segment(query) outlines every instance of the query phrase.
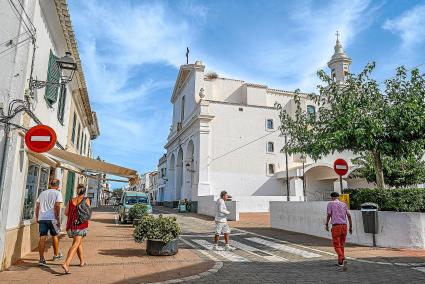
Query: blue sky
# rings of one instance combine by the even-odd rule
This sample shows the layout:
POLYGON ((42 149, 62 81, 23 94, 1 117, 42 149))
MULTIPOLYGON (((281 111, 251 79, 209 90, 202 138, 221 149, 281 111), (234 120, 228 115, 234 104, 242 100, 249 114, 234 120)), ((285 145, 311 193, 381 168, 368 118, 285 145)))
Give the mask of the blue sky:
POLYGON ((377 67, 374 74, 377 80, 383 80, 394 75, 395 66, 404 65, 409 68, 425 62, 425 1, 370 1, 366 0, 306 1, 241 0, 223 1, 147 1, 80 0, 69 2, 71 17, 77 39, 93 110, 98 114, 101 134, 94 142, 94 153, 107 161, 129 167, 144 172, 154 170, 163 152, 171 121, 172 109, 170 99, 179 66, 185 63, 186 45, 190 48, 190 61, 203 60, 207 70, 216 72, 221 76, 264 84, 270 87, 291 90, 298 88, 306 92, 314 92, 317 84, 316 70, 327 69, 326 64, 332 54, 335 41, 335 31, 339 30, 345 51, 352 59, 351 72, 358 73, 369 61, 376 61, 377 67))

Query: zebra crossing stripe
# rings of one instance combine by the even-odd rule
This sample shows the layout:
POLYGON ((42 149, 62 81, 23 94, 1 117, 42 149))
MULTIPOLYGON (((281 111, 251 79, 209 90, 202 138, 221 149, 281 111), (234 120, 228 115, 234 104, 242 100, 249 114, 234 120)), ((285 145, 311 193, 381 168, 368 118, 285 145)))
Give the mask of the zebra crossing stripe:
POLYGON ((195 249, 201 254, 209 258, 214 261, 220 261, 217 258, 204 250, 199 249, 193 244, 183 238, 180 238, 181 242, 182 241, 189 246, 195 249))
POLYGON ((271 262, 287 262, 288 260, 282 257, 270 254, 264 255, 258 253, 259 249, 233 240, 230 240, 230 244, 235 247, 242 250, 246 251, 266 259, 271 262))
POLYGON ((423 272, 425 273, 425 267, 418 267, 414 268, 411 268, 418 271, 423 272))
POLYGON ((252 237, 250 238, 246 238, 247 240, 260 244, 279 250, 287 252, 293 254, 301 256, 305 258, 313 258, 320 257, 320 255, 299 249, 291 247, 286 245, 273 242, 269 241, 256 237, 252 237))
MULTIPOLYGON (((249 262, 251 261, 243 257, 229 251, 215 251, 213 252, 223 257, 232 262, 249 262)), ((206 249, 208 250, 212 250, 213 248, 213 244, 205 240, 199 239, 194 239, 196 240, 191 240, 206 249)))

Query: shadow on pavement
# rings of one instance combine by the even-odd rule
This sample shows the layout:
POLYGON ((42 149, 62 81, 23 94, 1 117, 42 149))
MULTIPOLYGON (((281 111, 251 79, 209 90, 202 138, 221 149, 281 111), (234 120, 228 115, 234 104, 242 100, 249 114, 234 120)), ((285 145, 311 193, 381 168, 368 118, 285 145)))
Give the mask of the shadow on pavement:
POLYGON ((99 252, 97 252, 101 255, 104 255, 120 257, 140 257, 145 256, 147 255, 145 249, 136 249, 134 248, 130 249, 126 248, 124 249, 107 249, 99 250, 99 252))
POLYGON ((103 218, 94 218, 90 220, 92 222, 96 222, 108 224, 115 224, 115 219, 107 218, 109 219, 103 218))
POLYGON ((210 261, 201 263, 189 265, 182 268, 174 269, 169 266, 171 265, 164 266, 161 270, 156 272, 148 273, 146 275, 129 278, 122 281, 113 282, 114 284, 133 283, 144 283, 165 281, 173 279, 177 279, 186 277, 198 274, 204 272, 213 267, 214 263, 213 261, 210 261))

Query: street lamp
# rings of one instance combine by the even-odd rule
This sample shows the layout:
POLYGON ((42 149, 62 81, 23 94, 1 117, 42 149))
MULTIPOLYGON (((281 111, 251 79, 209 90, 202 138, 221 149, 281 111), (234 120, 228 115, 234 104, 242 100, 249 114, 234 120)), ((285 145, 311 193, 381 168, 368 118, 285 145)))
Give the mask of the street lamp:
POLYGON ((62 72, 61 81, 64 82, 71 82, 75 72, 77 69, 77 65, 71 56, 71 52, 65 52, 65 56, 64 56, 58 60, 57 59, 57 63, 62 72))
POLYGON ((285 150, 285 155, 286 173, 286 179, 287 197, 287 201, 290 201, 290 191, 289 180, 288 163, 288 152, 286 148, 287 144, 287 136, 286 132, 284 136, 285 150))
MULTIPOLYGON (((195 172, 195 171, 191 169, 191 165, 190 161, 187 161, 187 163, 185 165, 187 171, 192 173, 195 172)), ((192 161, 193 163, 193 160, 192 161)))
MULTIPOLYGON (((58 60, 56 62, 60 70, 61 74, 61 82, 42 81, 35 79, 33 79, 32 74, 32 69, 31 72, 29 86, 31 97, 34 89, 40 89, 45 87, 50 84, 56 85, 65 84, 66 84, 72 81, 74 75, 76 70, 77 70, 77 65, 71 56, 71 52, 66 52, 65 55, 58 60)), ((32 68, 33 69, 33 65, 32 68)))
POLYGON ((303 188, 304 201, 306 201, 306 191, 305 174, 305 166, 306 160, 307 160, 305 155, 303 153, 300 158, 302 162, 302 166, 303 172, 302 176, 303 188))

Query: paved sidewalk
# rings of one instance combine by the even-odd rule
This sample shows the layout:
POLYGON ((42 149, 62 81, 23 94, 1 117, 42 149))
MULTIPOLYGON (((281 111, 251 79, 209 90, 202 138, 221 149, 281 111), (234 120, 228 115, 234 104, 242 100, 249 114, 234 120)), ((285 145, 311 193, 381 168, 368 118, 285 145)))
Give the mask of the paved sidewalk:
MULTIPOLYGON (((145 244, 138 244, 134 242, 132 235, 133 229, 131 225, 115 225, 113 211, 105 209, 100 211, 95 211, 89 228, 89 233, 83 243, 84 251, 88 265, 82 268, 77 266, 79 258, 75 257, 70 275, 64 275, 60 265, 63 261, 56 262, 48 261, 48 267, 38 267, 38 252, 30 253, 16 265, 11 267, 8 271, 0 272, 0 283, 111 283, 148 283, 183 278, 205 272, 212 268, 215 262, 203 256, 181 241, 179 252, 176 256, 155 257, 145 255, 145 244)), ((64 235, 60 243, 60 249, 65 256, 71 244, 71 240, 64 235)), ((51 259, 52 255, 51 246, 46 253, 46 260, 51 259)))

